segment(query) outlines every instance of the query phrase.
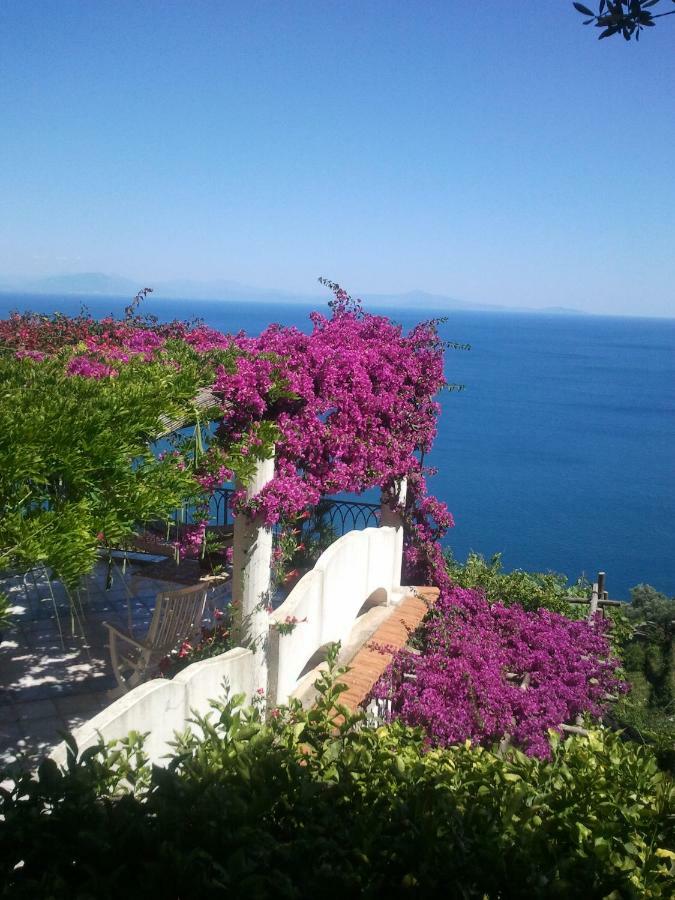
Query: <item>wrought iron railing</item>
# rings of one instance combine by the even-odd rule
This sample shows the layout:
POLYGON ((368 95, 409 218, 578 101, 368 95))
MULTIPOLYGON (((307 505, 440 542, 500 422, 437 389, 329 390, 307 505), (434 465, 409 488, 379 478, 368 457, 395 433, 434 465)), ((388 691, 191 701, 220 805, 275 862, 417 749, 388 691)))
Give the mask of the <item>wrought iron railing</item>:
POLYGON ((361 501, 341 500, 327 497, 322 499, 315 509, 317 514, 330 524, 339 537, 351 530, 360 530, 370 527, 377 527, 379 523, 379 514, 380 508, 379 504, 369 503, 361 501))
MULTIPOLYGON (((352 530, 360 530, 370 527, 377 527, 379 523, 379 504, 360 501, 344 500, 325 497, 314 507, 310 509, 312 515, 333 529, 338 537, 352 530)), ((210 518, 209 525, 226 526, 232 524, 232 516, 229 503, 233 490, 229 488, 220 488, 215 491, 211 500, 210 518)), ((182 522, 189 521, 189 515, 190 511, 186 508, 183 513, 182 522)))
MULTIPOLYGON (((309 529, 321 531, 331 535, 334 540, 353 530, 361 530, 379 525, 379 504, 361 501, 347 500, 325 497, 309 510, 310 515, 301 526, 304 533, 309 529)), ((170 542, 181 541, 186 527, 194 521, 194 508, 186 505, 176 509, 171 518, 171 523, 168 528, 165 523, 147 523, 144 530, 170 542)), ((215 528, 224 528, 233 524, 233 518, 230 506, 230 499, 233 493, 233 488, 219 488, 211 496, 208 526, 215 528)), ((275 529, 275 538, 280 529, 275 529)))

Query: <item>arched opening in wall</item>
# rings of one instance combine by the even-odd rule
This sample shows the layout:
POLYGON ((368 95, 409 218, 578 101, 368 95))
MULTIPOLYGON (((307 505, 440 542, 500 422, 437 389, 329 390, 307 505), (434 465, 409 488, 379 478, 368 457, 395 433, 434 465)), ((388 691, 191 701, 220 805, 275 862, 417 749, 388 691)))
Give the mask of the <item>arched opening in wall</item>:
POLYGON ((370 610, 376 607, 386 606, 388 599, 387 591, 383 588, 378 588, 373 591, 365 601, 359 610, 356 616, 357 619, 362 616, 370 610))
POLYGON ((318 649, 309 659, 298 676, 298 682, 327 659, 328 650, 331 646, 331 642, 327 642, 318 649))

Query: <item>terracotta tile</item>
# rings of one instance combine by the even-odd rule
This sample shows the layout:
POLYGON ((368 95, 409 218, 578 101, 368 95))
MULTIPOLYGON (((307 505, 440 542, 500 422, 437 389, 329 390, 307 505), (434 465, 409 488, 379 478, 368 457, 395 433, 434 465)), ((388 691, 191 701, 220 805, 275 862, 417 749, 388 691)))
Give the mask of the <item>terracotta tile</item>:
POLYGON ((415 630, 437 598, 439 593, 437 588, 420 589, 427 602, 410 594, 401 602, 393 616, 381 625, 365 646, 354 657, 350 669, 341 680, 348 686, 342 697, 342 703, 350 709, 355 709, 362 703, 374 684, 384 671, 392 658, 392 654, 379 652, 371 645, 388 646, 399 649, 407 643, 411 633, 415 630))

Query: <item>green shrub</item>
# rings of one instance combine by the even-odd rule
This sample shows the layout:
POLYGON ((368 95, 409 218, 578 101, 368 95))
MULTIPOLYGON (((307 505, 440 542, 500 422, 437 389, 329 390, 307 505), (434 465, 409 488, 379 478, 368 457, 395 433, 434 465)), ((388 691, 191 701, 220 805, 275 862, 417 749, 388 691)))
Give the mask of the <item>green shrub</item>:
POLYGON ((624 730, 633 740, 651 744, 661 766, 675 773, 675 598, 669 598, 649 585, 639 584, 631 590, 632 603, 626 605, 625 617, 630 626, 630 633, 621 650, 626 677, 632 688, 630 694, 616 706, 613 712, 613 723, 624 730))
POLYGON ((339 704, 340 685, 331 672, 318 681, 320 704, 307 713, 296 704, 264 721, 257 711, 237 710, 237 698, 215 705, 215 716, 201 721, 204 738, 181 734, 167 769, 147 766, 138 734, 112 748, 93 748, 61 772, 52 761, 43 763, 36 779, 27 775, 1 797, 0 817, 0 896, 25 898, 212 897, 513 897, 667 897, 673 885, 672 781, 658 769, 651 752, 602 729, 562 742, 553 737, 553 761, 548 764, 513 751, 507 754, 465 746, 429 752, 422 734, 399 725, 371 729, 339 704))
POLYGON ((569 596, 589 596, 590 586, 583 578, 573 585, 568 585, 566 576, 555 573, 531 573, 520 570, 505 573, 502 569, 501 554, 494 554, 488 562, 481 554, 470 552, 463 564, 454 559, 451 551, 446 551, 446 558, 449 574, 454 582, 463 588, 482 588, 490 602, 500 602, 507 606, 517 603, 527 610, 535 610, 541 607, 564 614, 572 618, 577 618, 584 614, 585 606, 568 603, 565 598, 569 596))

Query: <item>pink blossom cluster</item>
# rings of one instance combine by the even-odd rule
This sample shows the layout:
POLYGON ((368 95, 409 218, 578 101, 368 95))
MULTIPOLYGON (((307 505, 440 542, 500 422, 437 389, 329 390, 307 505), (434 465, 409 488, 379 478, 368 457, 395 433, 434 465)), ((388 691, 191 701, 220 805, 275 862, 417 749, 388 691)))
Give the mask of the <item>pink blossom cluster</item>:
POLYGON ((18 350, 15 354, 16 359, 30 359, 38 362, 42 361, 46 358, 46 354, 40 351, 34 350, 18 350))
MULTIPOLYGON (((190 328, 183 327, 175 330, 174 337, 182 339, 200 353, 206 353, 212 350, 227 350, 232 344, 232 337, 222 333, 205 325, 197 325, 196 327, 190 328)), ((177 327, 179 323, 174 323, 177 327)))
POLYGON ((431 744, 445 746, 466 740, 489 745, 508 736, 512 743, 530 755, 547 758, 551 755, 547 732, 586 713, 599 717, 606 706, 606 695, 627 689, 617 676, 618 660, 611 658, 603 620, 599 618, 591 625, 543 609, 528 613, 519 606, 490 605, 481 591, 454 587, 443 592, 422 630, 423 651, 420 655, 407 650, 399 652, 373 690, 372 696, 391 700, 391 716, 413 726, 423 726, 431 744))
POLYGON ((206 471, 200 470, 196 476, 196 480, 202 489, 207 494, 211 494, 218 488, 233 478, 233 474, 232 470, 223 465, 221 465, 213 471, 206 471))
POLYGON ((181 340, 200 353, 231 348, 233 338, 202 325, 192 325, 180 322, 173 322, 166 324, 146 323, 138 319, 117 320, 110 317, 98 321, 85 315, 74 317, 58 315, 50 317, 27 313, 22 315, 14 314, 5 320, 0 320, 0 343, 14 348, 17 358, 28 358, 38 361, 57 354, 64 348, 72 347, 78 351, 78 363, 68 365, 67 373, 95 379, 118 373, 114 370, 105 373, 101 366, 110 362, 129 363, 133 358, 146 362, 161 360, 165 365, 180 369, 180 363, 163 354, 168 339, 181 340), (82 359, 91 361, 91 367, 84 366, 82 359))
MULTIPOLYGON (((433 325, 418 326, 408 334, 384 317, 367 314, 338 287, 333 285, 336 297, 331 317, 312 312, 312 334, 273 324, 257 338, 236 336, 235 346, 246 355, 238 358, 234 375, 221 367, 213 389, 222 401, 223 419, 218 436, 225 444, 238 440, 256 418, 272 418, 281 432, 276 444, 276 488, 270 485, 248 510, 273 523, 288 511, 299 512, 301 502, 311 502, 311 497, 343 491, 356 492, 389 483, 392 479, 421 471, 416 452, 429 450, 435 436, 439 408, 433 397, 444 386, 443 346, 433 325), (305 482, 304 497, 298 481, 305 482)), ((433 517, 438 516, 436 535, 453 520, 438 500, 426 510, 433 517)), ((240 497, 234 502, 242 510, 240 497)))
POLYGON ((90 334, 85 340, 86 349, 91 353, 99 355, 107 359, 112 359, 128 362, 132 357, 139 356, 146 361, 151 361, 155 356, 156 352, 165 345, 167 338, 156 329, 144 328, 124 322, 107 319, 101 323, 106 327, 100 332, 90 334))
POLYGON ((178 555, 182 558, 199 556, 204 546, 207 522, 205 521, 200 521, 186 527, 181 539, 177 544, 178 555))
POLYGON ((271 527, 281 519, 291 519, 319 501, 321 493, 296 474, 279 476, 271 481, 254 497, 248 502, 245 491, 235 491, 232 500, 232 507, 235 513, 243 512, 260 520, 264 526, 271 527))
POLYGON ((221 401, 228 430, 221 429, 221 435, 227 434, 227 438, 232 438, 234 432, 238 433, 246 429, 251 423, 262 419, 269 406, 268 396, 274 384, 274 364, 270 359, 259 355, 246 355, 237 358, 235 373, 229 372, 222 366, 218 367, 216 380, 212 389, 221 401))
POLYGON ((107 364, 85 355, 77 355, 70 360, 66 368, 66 374, 71 377, 78 376, 97 380, 108 377, 114 377, 118 374, 117 370, 107 364))

